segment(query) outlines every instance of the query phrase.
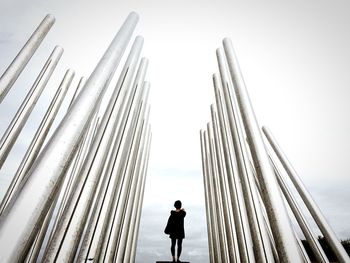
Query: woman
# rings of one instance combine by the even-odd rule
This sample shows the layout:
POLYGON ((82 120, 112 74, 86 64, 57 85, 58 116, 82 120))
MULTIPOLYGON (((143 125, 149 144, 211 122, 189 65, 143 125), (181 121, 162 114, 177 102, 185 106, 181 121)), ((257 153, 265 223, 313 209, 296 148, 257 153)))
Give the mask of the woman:
POLYGON ((186 215, 185 209, 181 208, 182 204, 180 200, 178 200, 174 203, 174 208, 175 206, 176 210, 172 210, 171 213, 168 223, 166 231, 166 233, 170 234, 171 242, 171 253, 173 258, 173 262, 180 262, 180 257, 182 249, 182 241, 185 237, 184 226, 184 218, 186 215), (177 261, 175 259, 175 250, 176 240, 177 242, 177 261))

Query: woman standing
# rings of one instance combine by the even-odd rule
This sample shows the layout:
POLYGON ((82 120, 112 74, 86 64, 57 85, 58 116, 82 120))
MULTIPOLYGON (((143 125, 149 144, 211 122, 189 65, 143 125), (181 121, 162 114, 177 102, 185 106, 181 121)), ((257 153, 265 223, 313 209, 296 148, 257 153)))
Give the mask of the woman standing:
POLYGON ((182 249, 182 242, 185 237, 184 224, 184 218, 186 215, 186 211, 182 208, 182 204, 180 200, 178 200, 174 203, 174 208, 175 206, 176 210, 172 210, 168 222, 167 226, 165 230, 165 233, 170 234, 171 242, 171 253, 173 258, 173 262, 180 262, 180 257, 182 249), (175 250, 176 240, 177 242, 177 261, 175 259, 175 250))

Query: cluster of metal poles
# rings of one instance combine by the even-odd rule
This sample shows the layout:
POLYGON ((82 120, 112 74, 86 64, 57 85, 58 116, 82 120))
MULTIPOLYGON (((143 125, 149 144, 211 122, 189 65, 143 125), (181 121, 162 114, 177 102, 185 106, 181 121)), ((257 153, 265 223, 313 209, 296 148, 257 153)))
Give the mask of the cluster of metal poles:
MULTIPOLYGON (((17 170, 0 206, 0 262, 134 262, 149 157, 151 138, 148 97, 150 85, 145 79, 148 63, 147 58, 140 58, 143 42, 141 35, 136 37, 115 85, 109 85, 112 79, 138 21, 138 15, 133 12, 128 16, 88 79, 81 78, 65 115, 50 137, 47 136, 74 76, 74 70, 67 71, 52 100, 22 161, 17 170), (112 92, 105 92, 107 88, 112 92)), ((63 48, 56 46, 2 138, 0 146, 0 168, 4 163, 42 92, 49 80, 63 52, 63 48)), ((0 79, 0 100, 3 100, 55 21, 53 15, 47 15, 0 79)))
POLYGON ((215 104, 211 104, 211 122, 207 124, 206 130, 200 130, 200 135, 203 171, 210 256, 210 262, 311 262, 296 232, 299 225, 318 262, 329 262, 312 228, 305 218, 304 214, 292 193, 284 177, 288 176, 314 220, 335 254, 339 262, 350 262, 350 258, 290 163, 267 128, 260 129, 256 119, 231 41, 224 38, 223 47, 216 51, 219 70, 219 74, 214 74, 213 78, 215 97, 215 104), (297 224, 291 224, 294 216, 297 224))

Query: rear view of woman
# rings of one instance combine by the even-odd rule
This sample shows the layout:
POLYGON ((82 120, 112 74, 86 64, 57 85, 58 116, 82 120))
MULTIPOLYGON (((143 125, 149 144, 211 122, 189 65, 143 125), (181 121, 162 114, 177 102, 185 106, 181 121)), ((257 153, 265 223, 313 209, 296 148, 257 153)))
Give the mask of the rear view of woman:
POLYGON ((166 234, 170 234, 171 242, 171 253, 173 258, 173 262, 181 262, 180 257, 182 249, 182 242, 185 237, 184 224, 184 218, 186 214, 185 210, 182 208, 182 204, 180 200, 177 200, 174 204, 176 210, 172 210, 165 231, 166 234), (175 254, 175 248, 177 242, 177 259, 176 261, 175 254))

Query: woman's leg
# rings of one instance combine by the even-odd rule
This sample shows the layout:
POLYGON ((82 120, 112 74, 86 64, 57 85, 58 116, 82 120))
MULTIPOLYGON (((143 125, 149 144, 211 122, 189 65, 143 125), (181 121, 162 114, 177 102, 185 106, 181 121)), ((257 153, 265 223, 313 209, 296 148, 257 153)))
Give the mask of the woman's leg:
POLYGON ((182 250, 182 243, 183 239, 178 239, 177 242, 177 257, 179 260, 182 250))
POLYGON ((175 238, 171 238, 171 253, 174 260, 175 260, 175 249, 176 239, 175 238))

